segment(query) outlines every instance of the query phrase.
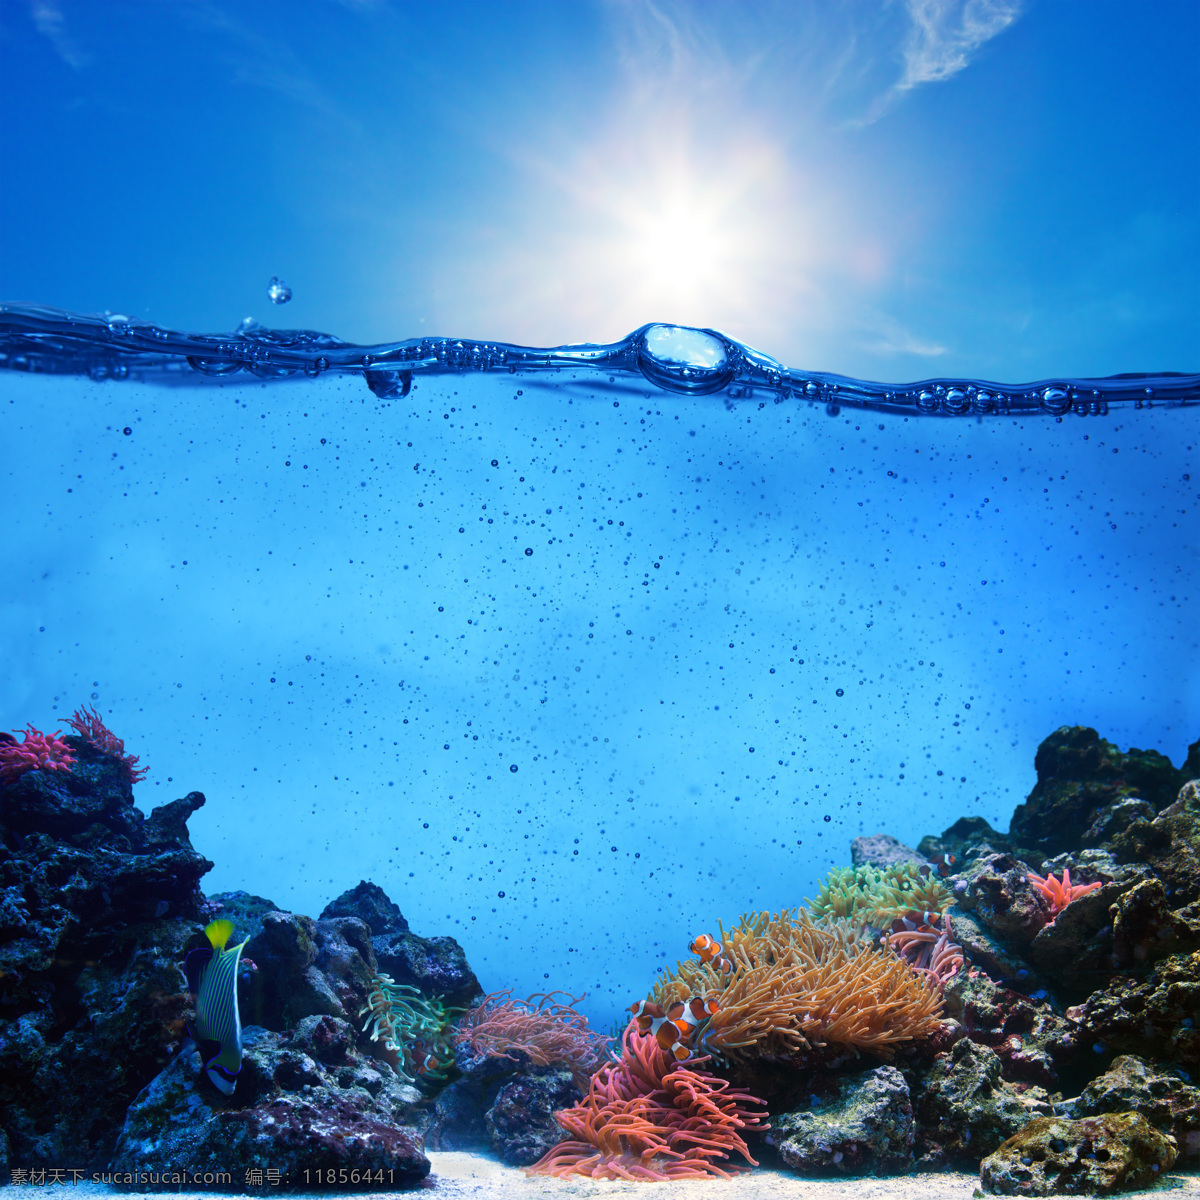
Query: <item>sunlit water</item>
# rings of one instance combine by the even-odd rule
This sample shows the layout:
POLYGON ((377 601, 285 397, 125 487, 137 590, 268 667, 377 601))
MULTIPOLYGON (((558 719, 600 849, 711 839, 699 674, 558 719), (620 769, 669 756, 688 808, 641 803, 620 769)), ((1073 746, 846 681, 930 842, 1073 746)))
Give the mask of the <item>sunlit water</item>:
POLYGON ((439 338, 360 348, 323 335, 242 328, 235 336, 193 337, 126 320, 10 308, 0 311, 0 464, 5 537, 0 728, 54 727, 89 702, 152 770, 135 795, 144 810, 195 789, 209 801, 190 821, 194 845, 216 863, 205 890, 245 889, 311 916, 363 877, 383 885, 420 934, 454 934, 487 989, 588 991, 584 1008, 604 1025, 719 919, 800 903, 859 833, 889 832, 910 843, 969 814, 1003 827, 1032 784, 1036 743, 1062 723, 1087 723, 1123 747, 1159 748, 1177 764, 1200 731, 1198 647, 1200 378, 1166 375, 1005 385, 960 379, 891 386, 787 369, 715 332, 649 325, 618 344, 534 350, 439 338))

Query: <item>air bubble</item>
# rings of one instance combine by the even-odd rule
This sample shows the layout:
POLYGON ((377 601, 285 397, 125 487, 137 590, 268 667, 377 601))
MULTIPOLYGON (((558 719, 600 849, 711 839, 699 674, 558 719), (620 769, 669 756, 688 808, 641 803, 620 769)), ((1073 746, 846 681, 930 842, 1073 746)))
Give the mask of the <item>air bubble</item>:
POLYGON ((268 286, 267 295, 271 302, 277 305, 287 303, 292 297, 292 289, 282 280, 277 276, 273 276, 268 286))
POLYGON ((734 376, 735 366, 730 347, 716 335, 688 327, 660 324, 647 327, 639 340, 638 364, 646 378, 666 390, 691 394, 709 394, 726 386, 734 376))

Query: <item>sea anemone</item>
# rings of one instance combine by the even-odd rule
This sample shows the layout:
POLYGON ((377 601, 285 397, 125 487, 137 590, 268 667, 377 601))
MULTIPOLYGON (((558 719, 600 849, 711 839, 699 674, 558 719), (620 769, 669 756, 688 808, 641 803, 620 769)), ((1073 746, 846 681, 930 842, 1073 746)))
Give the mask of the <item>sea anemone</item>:
POLYGON ((817 1043, 884 1051, 895 1043, 926 1037, 936 1030, 942 1007, 938 988, 914 972, 898 955, 877 946, 864 930, 837 918, 815 923, 803 910, 797 915, 787 909, 775 916, 764 912, 747 915, 727 934, 722 927, 721 942, 734 968, 728 976, 697 960, 679 963, 674 971, 664 973, 654 987, 654 1001, 665 1008, 692 995, 715 995, 720 1007, 697 1038, 700 1049, 731 1061, 770 1055, 792 1056, 817 1043))
POLYGON ((68 771, 76 761, 69 745, 61 739, 61 733, 57 731, 51 735, 46 735, 29 724, 23 732, 23 742, 19 743, 8 737, 0 746, 0 785, 11 783, 27 772, 34 770, 53 772, 68 771))
POLYGON ((388 975, 381 973, 374 977, 367 1001, 363 1031, 395 1057, 397 1072, 410 1084, 422 1075, 440 1080, 453 1061, 450 1033, 453 1010, 445 1007, 439 998, 425 999, 417 988, 397 983, 388 975))
POLYGON ((453 1040, 455 1046, 466 1046, 473 1054, 516 1061, 516 1052, 521 1052, 535 1065, 543 1066, 557 1062, 566 1063, 581 1081, 605 1054, 611 1041, 610 1036, 591 1030, 585 1017, 574 1008, 584 997, 575 998, 558 991, 534 995, 525 1000, 511 1000, 511 988, 487 995, 459 1020, 453 1040), (565 1003, 554 998, 566 997, 565 1003))
POLYGON ((661 1181, 684 1178, 725 1178, 755 1163, 740 1131, 765 1129, 765 1115, 750 1112, 746 1106, 763 1104, 749 1094, 730 1090, 730 1083, 698 1068, 699 1059, 682 1066, 658 1046, 653 1036, 640 1034, 632 1021, 624 1032, 621 1060, 601 1068, 591 1079, 586 1097, 572 1108, 556 1113, 556 1120, 572 1138, 556 1144, 528 1173, 562 1177, 577 1175, 606 1180, 661 1181), (733 1152, 743 1156, 745 1163, 727 1162, 733 1152))

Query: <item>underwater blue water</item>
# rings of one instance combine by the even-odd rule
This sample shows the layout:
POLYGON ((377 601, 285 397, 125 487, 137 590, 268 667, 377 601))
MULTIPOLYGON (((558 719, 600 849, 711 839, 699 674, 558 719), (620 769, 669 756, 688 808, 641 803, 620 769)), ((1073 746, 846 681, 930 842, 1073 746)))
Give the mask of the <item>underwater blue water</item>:
POLYGON ((539 351, 434 338, 367 348, 251 327, 205 340, 123 320, 8 307, 0 336, 0 506, 6 537, 0 613, 0 728, 52 728, 89 702, 152 772, 134 793, 143 811, 194 789, 208 797, 190 824, 194 845, 215 863, 205 891, 243 888, 310 916, 364 877, 382 885, 420 934, 458 937, 485 989, 587 991, 583 1009, 604 1026, 698 935, 751 909, 798 905, 859 834, 886 831, 910 843, 974 814, 1001 830, 1032 785, 1035 746, 1060 724, 1088 724, 1122 747, 1158 748, 1178 764, 1200 731, 1198 385, 1195 375, 994 385, 968 380, 886 386, 791 370, 712 332, 652 325, 618 344, 539 351))

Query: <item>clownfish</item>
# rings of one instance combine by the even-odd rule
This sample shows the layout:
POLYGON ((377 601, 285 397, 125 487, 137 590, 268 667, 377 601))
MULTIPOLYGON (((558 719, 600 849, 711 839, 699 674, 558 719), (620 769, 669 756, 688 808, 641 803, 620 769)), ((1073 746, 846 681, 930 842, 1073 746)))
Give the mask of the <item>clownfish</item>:
POLYGON ((722 943, 707 934, 701 934, 689 945, 689 950, 700 958, 702 963, 712 965, 724 974, 731 974, 734 968, 734 964, 729 958, 724 956, 722 943))
POLYGON ((210 923, 204 931, 210 945, 190 951, 185 958, 185 971, 195 1004, 195 1020, 187 1025, 187 1032, 199 1049, 204 1073, 217 1089, 227 1096, 232 1095, 242 1060, 241 1024, 236 990, 240 956, 248 938, 236 946, 226 948, 234 928, 230 920, 220 919, 210 923))
POLYGON ((951 853, 944 853, 930 860, 931 869, 936 871, 940 878, 947 878, 951 872, 951 868, 956 864, 957 860, 956 856, 951 853))
POLYGON ((661 1048, 669 1053, 679 1062, 690 1057, 692 1052, 687 1042, 697 1025, 706 1020, 718 1011, 719 1005, 713 997, 693 997, 685 1002, 677 1002, 665 1011, 652 1001, 642 1000, 631 1005, 630 1010, 636 1020, 640 1033, 653 1035, 661 1048))

